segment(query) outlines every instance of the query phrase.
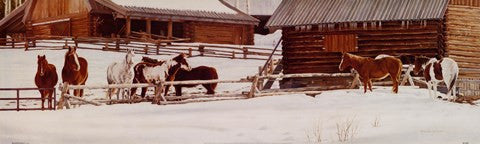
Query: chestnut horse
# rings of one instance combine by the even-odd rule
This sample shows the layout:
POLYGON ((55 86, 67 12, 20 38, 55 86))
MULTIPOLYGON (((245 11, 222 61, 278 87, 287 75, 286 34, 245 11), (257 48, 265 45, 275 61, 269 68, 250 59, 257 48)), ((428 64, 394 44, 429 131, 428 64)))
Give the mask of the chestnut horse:
MULTIPOLYGON (((179 81, 198 80, 211 80, 218 79, 218 75, 216 69, 212 67, 202 66, 198 66, 200 67, 192 68, 190 72, 182 69, 178 71, 175 77, 175 81, 179 81)), ((217 83, 213 83, 209 84, 202 84, 202 85, 206 90, 207 88, 207 94, 215 94, 215 89, 217 85, 217 83)), ((198 85, 175 85, 176 96, 181 96, 182 94, 182 87, 194 87, 198 85)), ((167 94, 169 87, 170 86, 166 86, 166 91, 165 95, 167 94)))
MULTIPOLYGON (((85 85, 85 83, 88 77, 88 65, 87 60, 81 57, 78 57, 78 55, 76 52, 76 47, 69 47, 68 50, 65 55, 65 59, 64 66, 62 70, 62 76, 63 82, 66 82, 71 85, 85 85)), ((83 95, 83 89, 79 89, 81 90, 74 90, 74 95, 77 96, 82 97, 83 95)), ((69 94, 69 91, 67 91, 67 94, 69 94)))
MULTIPOLYGON (((38 55, 37 58, 38 58, 37 63, 38 63, 37 72, 35 78, 35 83, 38 88, 54 88, 54 87, 58 81, 58 76, 56 71, 56 67, 52 64, 49 64, 47 60, 46 59, 45 55, 43 56, 38 55)), ((53 108, 52 103, 52 96, 54 92, 54 89, 43 89, 38 91, 41 93, 42 101, 42 108, 43 110, 44 106, 45 99, 48 99, 48 108, 53 108)))
MULTIPOLYGON (((148 83, 157 84, 163 81, 173 81, 175 78, 176 73, 177 75, 178 70, 183 69, 188 71, 192 70, 191 69, 186 60, 186 55, 182 53, 182 54, 179 55, 171 59, 164 62, 154 63, 142 62, 135 65, 134 69, 135 77, 133 83, 148 83)), ((142 88, 141 98, 145 98, 146 88, 142 88)), ((136 90, 136 88, 132 88, 131 91, 131 95, 135 94, 136 90)))
POLYGON ((443 81, 446 85, 448 89, 447 95, 446 96, 452 99, 456 99, 456 81, 458 77, 459 71, 458 65, 453 59, 449 58, 441 58, 439 61, 435 58, 431 58, 420 56, 415 58, 415 65, 414 72, 417 76, 423 69, 423 74, 427 83, 427 87, 429 91, 429 96, 432 97, 431 90, 435 91, 433 97, 437 96, 437 87, 438 83, 443 81))
POLYGON ((402 67, 402 61, 397 58, 390 56, 385 57, 377 59, 366 57, 357 56, 352 54, 347 53, 343 53, 341 62, 339 66, 339 70, 342 71, 349 67, 351 67, 357 71, 364 84, 364 93, 366 93, 368 85, 370 91, 372 91, 372 84, 371 79, 376 80, 380 80, 390 76, 393 82, 393 86, 392 90, 394 93, 398 93, 398 88, 402 67))

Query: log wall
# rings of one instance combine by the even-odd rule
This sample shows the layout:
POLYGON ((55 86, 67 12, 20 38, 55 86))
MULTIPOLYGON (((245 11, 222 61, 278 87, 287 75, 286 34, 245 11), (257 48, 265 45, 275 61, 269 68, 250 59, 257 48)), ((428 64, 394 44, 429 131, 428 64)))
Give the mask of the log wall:
POLYGON ((192 42, 203 42, 207 43, 228 44, 234 44, 253 45, 254 41, 253 39, 254 33, 254 29, 253 25, 242 25, 228 24, 218 23, 196 22, 187 22, 189 23, 184 25, 184 33, 185 37, 192 39, 192 42))
MULTIPOLYGON (((69 30, 70 28, 70 34, 67 36, 90 36, 90 24, 89 15, 87 14, 79 14, 75 15, 69 15, 58 19, 69 18, 70 18, 70 22, 58 22, 61 23, 65 23, 70 25, 69 30)), ((54 29, 55 29, 55 25, 59 23, 51 23, 49 24, 45 24, 33 26, 34 25, 27 25, 27 30, 30 31, 26 33, 36 35, 57 35, 54 29)))
POLYGON ((338 67, 341 60, 341 52, 329 52, 325 50, 323 42, 325 35, 334 34, 356 34, 358 37, 358 50, 351 53, 363 56, 374 57, 380 54, 398 55, 407 54, 434 56, 439 53, 439 51, 443 49, 442 22, 434 21, 430 21, 425 25, 421 25, 417 23, 402 26, 400 22, 383 23, 381 28, 369 26, 366 28, 361 27, 353 28, 313 28, 309 30, 297 30, 294 28, 283 28, 283 57, 284 73, 335 73, 339 72, 338 67))
MULTIPOLYGON (((443 21, 422 21, 420 22, 403 22, 389 22, 380 24, 366 23, 349 24, 345 25, 305 27, 296 27, 283 28, 283 65, 285 74, 300 73, 339 73, 338 67, 341 60, 341 52, 329 52, 325 49, 324 44, 325 35, 339 35, 343 34, 348 35, 352 34, 357 35, 357 50, 350 52, 357 55, 369 57, 374 57, 380 54, 387 54, 396 56, 404 54, 421 55, 432 57, 438 54, 443 54, 444 48, 443 21)), ((305 83, 305 81, 287 80, 280 83, 289 83, 293 85, 303 85, 298 83, 305 83), (298 84, 292 84, 292 81, 295 82, 298 84)))
POLYGON ((460 92, 467 96, 478 96, 480 93, 480 71, 480 59, 478 55, 480 54, 480 0, 454 0, 450 3, 456 3, 448 6, 445 23, 446 27, 447 51, 448 56, 454 59, 458 63, 460 70, 459 79, 461 79, 459 82, 460 92))

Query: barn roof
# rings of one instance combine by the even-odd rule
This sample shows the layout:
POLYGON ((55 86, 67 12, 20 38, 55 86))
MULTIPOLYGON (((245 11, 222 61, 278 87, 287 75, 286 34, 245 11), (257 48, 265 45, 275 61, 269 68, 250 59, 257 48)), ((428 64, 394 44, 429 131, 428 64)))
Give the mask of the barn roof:
POLYGON ((20 6, 18 7, 2 19, 0 21, 0 32, 21 32, 25 30, 25 26, 23 23, 22 19, 25 14, 26 7, 28 7, 31 3, 31 1, 27 1, 20 6))
POLYGON ((283 1, 281 0, 224 0, 227 2, 231 5, 236 7, 237 8, 250 15, 264 15, 268 16, 272 15, 275 10, 280 4, 283 1))
POLYGON ((443 19, 448 4, 448 0, 283 0, 279 7, 278 7, 270 20, 268 22, 266 26, 272 28, 277 27, 299 26, 303 25, 322 24, 352 22, 386 21, 409 20, 422 20, 443 19))
POLYGON ((118 12, 123 16, 127 16, 145 18, 167 19, 178 20, 191 20, 198 21, 219 22, 230 23, 249 24, 256 25, 260 21, 244 13, 232 6, 222 0, 134 0, 136 1, 128 0, 98 0, 96 1, 118 12))

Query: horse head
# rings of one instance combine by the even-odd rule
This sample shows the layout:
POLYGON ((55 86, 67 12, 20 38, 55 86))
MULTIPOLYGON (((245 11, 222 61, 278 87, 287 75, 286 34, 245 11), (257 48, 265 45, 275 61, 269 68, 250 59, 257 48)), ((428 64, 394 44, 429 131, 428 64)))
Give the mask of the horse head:
POLYGON ((190 71, 192 69, 189 65, 186 59, 186 55, 183 53, 173 58, 172 60, 176 62, 178 66, 179 63, 181 69, 188 71, 190 71))
POLYGON ((75 71, 79 71, 81 67, 80 68, 80 64, 78 59, 78 55, 76 51, 76 47, 69 47, 67 53, 65 55, 65 66, 73 67, 73 68, 75 71), (73 62, 75 63, 72 63, 73 62))
POLYGON ((45 55, 42 56, 38 55, 37 58, 38 58, 37 63, 38 63, 37 72, 39 72, 40 76, 44 76, 46 67, 47 67, 48 63, 48 61, 46 59, 45 55))
POLYGON ((414 67, 413 71, 415 75, 418 75, 423 69, 424 71, 424 68, 429 60, 430 60, 430 58, 423 56, 416 56, 414 62, 414 67))
POLYGON ((125 61, 128 66, 130 66, 134 64, 133 59, 133 58, 135 55, 133 50, 131 49, 127 49, 126 59, 125 60, 127 61, 125 61))
POLYGON ((351 55, 348 53, 342 53, 342 59, 340 63, 339 68, 340 71, 344 71, 347 68, 351 66, 351 55))

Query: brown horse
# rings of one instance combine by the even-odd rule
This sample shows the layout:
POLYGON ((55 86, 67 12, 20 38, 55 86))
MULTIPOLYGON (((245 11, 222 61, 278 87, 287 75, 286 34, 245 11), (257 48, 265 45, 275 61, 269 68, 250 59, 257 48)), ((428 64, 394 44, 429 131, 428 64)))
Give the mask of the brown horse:
MULTIPOLYGON (((38 55, 37 58, 38 58, 37 63, 38 63, 37 72, 35 78, 35 83, 38 88, 54 88, 56 84, 58 81, 58 76, 56 71, 56 67, 52 64, 49 64, 47 60, 46 59, 45 55, 43 56, 38 55)), ((38 91, 41 93, 42 101, 42 108, 43 110, 44 106, 45 99, 48 99, 48 108, 53 108, 52 103, 52 96, 54 92, 54 89, 43 89, 38 91)))
POLYGON ((377 59, 370 58, 366 57, 357 56, 349 53, 343 53, 342 60, 339 66, 339 70, 342 71, 346 69, 347 67, 351 67, 356 70, 359 74, 363 82, 364 86, 364 92, 366 93, 368 85, 370 91, 372 91, 372 84, 371 79, 380 80, 385 78, 390 75, 393 82, 393 92, 398 94, 398 86, 402 68, 402 61, 397 58, 389 56, 377 59))
MULTIPOLYGON (((62 76, 63 82, 66 82, 71 85, 84 85, 88 77, 88 65, 87 60, 81 57, 78 57, 78 55, 76 52, 76 47, 69 47, 68 50, 65 55, 65 59, 64 66, 62 70, 62 76)), ((77 96, 82 97, 83 95, 83 89, 79 90, 74 90, 74 95, 77 96)), ((66 92, 69 94, 69 91, 66 92)))
MULTIPOLYGON (((179 55, 169 60, 156 63, 141 62, 136 65, 135 64, 134 71, 135 75, 133 83, 149 83, 158 84, 159 82, 166 81, 173 81, 175 78, 175 76, 180 69, 184 69, 185 70, 190 71, 191 69, 186 60, 186 55, 182 53, 182 54, 179 55)), ((142 88, 141 98, 142 97, 144 99, 147 88, 142 88)), ((132 88, 131 93, 132 97, 135 93, 137 88, 132 88)))
MULTIPOLYGON (((175 81, 179 81, 198 80, 211 80, 218 79, 218 75, 216 69, 212 67, 203 66, 199 66, 199 67, 194 68, 193 67, 191 71, 188 71, 181 69, 178 71, 175 77, 175 81)), ((207 94, 215 94, 215 89, 217 85, 217 83, 213 83, 209 84, 202 84, 202 85, 206 90, 207 88, 207 94)), ((198 85, 175 85, 176 96, 181 96, 182 94, 182 87, 194 87, 198 85)), ((166 86, 166 91, 165 95, 167 94, 169 87, 170 86, 166 86)))

